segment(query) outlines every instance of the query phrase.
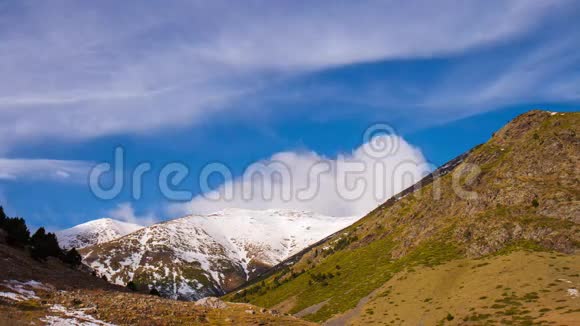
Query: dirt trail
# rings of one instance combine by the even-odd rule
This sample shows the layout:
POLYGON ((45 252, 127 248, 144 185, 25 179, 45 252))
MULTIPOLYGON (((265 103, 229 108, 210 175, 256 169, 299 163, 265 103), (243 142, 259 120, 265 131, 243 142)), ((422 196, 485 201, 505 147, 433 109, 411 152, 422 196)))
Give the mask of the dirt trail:
POLYGON ((328 303, 330 299, 328 299, 324 301, 306 308, 302 310, 295 314, 293 315, 296 317, 301 318, 308 315, 318 312, 322 307, 328 303))
POLYGON ((341 314, 333 316, 333 317, 322 324, 325 326, 341 326, 346 325, 349 320, 354 317, 360 315, 362 309, 369 300, 373 297, 380 292, 381 288, 381 287, 375 290, 368 295, 364 297, 358 302, 356 307, 345 312, 341 314))

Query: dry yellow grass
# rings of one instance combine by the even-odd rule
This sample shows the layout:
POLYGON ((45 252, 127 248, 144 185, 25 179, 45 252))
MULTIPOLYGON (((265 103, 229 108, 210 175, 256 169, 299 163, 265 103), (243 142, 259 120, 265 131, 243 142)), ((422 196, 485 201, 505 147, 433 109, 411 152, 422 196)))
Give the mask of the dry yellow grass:
POLYGON ((350 318, 334 317, 344 323, 358 325, 378 324, 389 325, 429 325, 444 324, 453 325, 512 324, 516 325, 537 324, 576 325, 580 322, 580 298, 572 296, 568 293, 568 289, 580 289, 580 254, 564 255, 556 253, 518 251, 504 256, 494 256, 483 259, 460 259, 433 268, 427 267, 419 267, 414 271, 401 272, 375 291, 366 303, 357 307, 350 318))

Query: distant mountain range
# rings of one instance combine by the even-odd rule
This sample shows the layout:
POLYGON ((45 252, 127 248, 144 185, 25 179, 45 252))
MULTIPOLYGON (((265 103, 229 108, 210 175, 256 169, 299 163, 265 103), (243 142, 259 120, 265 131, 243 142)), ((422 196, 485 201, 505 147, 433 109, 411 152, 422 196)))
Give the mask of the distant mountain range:
POLYGON ((105 219, 89 222, 57 233, 62 246, 80 248, 86 264, 113 283, 123 285, 131 281, 143 287, 154 287, 167 297, 191 300, 212 295, 219 295, 237 287, 313 243, 355 222, 357 217, 331 217, 304 211, 228 209, 214 214, 188 216, 146 227, 105 219))
POLYGON ((131 223, 124 222, 108 218, 102 218, 78 225, 71 228, 56 232, 59 243, 61 247, 68 249, 73 247, 78 249, 93 245, 104 243, 118 238, 143 228, 143 226, 131 223))

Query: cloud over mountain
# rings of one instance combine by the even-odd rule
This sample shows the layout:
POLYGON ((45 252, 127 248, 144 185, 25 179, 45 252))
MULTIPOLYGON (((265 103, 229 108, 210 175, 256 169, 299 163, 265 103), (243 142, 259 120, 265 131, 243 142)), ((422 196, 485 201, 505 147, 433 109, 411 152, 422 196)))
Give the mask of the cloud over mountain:
MULTIPOLYGON (((281 208, 309 210, 333 216, 362 216, 390 197, 417 182, 433 168, 427 163, 420 150, 407 143, 404 139, 396 135, 383 135, 375 137, 352 152, 340 155, 335 158, 324 157, 314 152, 283 152, 274 154, 270 158, 250 165, 241 177, 227 182, 218 188, 198 196, 186 204, 172 204, 169 211, 175 214, 208 213, 230 207, 256 209, 281 208)), ((219 167, 211 171, 225 175, 219 167)))

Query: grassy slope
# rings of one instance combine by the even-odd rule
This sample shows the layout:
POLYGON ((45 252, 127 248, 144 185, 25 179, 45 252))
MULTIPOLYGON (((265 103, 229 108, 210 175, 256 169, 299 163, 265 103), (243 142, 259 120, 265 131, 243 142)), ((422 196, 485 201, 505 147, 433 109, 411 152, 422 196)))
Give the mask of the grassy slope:
POLYGON ((358 222, 307 253, 294 265, 276 273, 261 283, 252 285, 242 291, 226 295, 226 299, 252 303, 294 313, 308 309, 304 318, 314 321, 323 321, 355 307, 358 302, 403 270, 412 271, 422 265, 433 266, 464 257, 482 257, 515 245, 572 253, 578 248, 578 225, 580 216, 578 176, 578 127, 580 123, 580 114, 574 113, 552 115, 546 112, 533 111, 518 118, 500 131, 487 143, 475 149, 453 172, 463 189, 477 192, 477 199, 460 199, 453 190, 454 177, 450 174, 404 198, 392 204, 380 207, 358 222), (468 171, 472 163, 481 168, 482 173, 474 178, 456 171, 468 171), (440 197, 434 197, 433 187, 442 191, 440 197))
POLYGON ((378 324, 401 325, 472 324, 476 325, 487 324, 547 324, 551 321, 561 325, 572 325, 580 319, 580 299, 571 296, 566 292, 570 288, 578 288, 580 284, 580 255, 565 255, 554 253, 517 251, 504 255, 496 255, 481 259, 460 259, 433 268, 423 267, 417 268, 415 272, 398 274, 375 291, 367 303, 359 307, 351 320, 336 318, 339 322, 357 325, 378 324), (448 315, 454 318, 450 321, 446 319, 448 315))

